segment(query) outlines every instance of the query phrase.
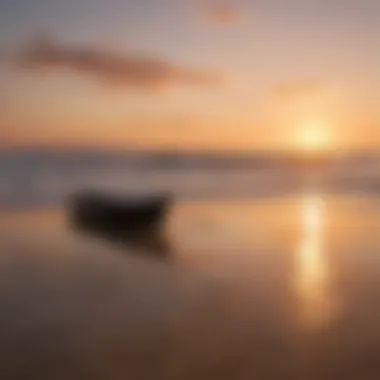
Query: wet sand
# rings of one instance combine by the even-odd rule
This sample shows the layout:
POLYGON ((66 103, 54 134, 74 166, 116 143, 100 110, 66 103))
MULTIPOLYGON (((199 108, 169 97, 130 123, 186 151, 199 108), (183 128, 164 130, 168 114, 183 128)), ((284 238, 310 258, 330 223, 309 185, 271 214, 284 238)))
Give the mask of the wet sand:
POLYGON ((380 242, 379 199, 353 199, 325 200, 314 194, 290 202, 210 204, 181 204, 174 210, 168 230, 177 259, 170 265, 126 254, 125 250, 88 237, 77 236, 67 228, 61 212, 36 212, 2 213, 0 219, 0 372, 5 379, 63 379, 271 379, 380 379, 380 242))

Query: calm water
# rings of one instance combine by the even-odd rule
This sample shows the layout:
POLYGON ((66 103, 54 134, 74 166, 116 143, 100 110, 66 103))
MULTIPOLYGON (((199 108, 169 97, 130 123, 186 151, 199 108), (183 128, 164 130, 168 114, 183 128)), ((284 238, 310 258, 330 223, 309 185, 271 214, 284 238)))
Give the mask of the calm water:
POLYGON ((277 157, 269 155, 235 156, 228 157, 221 155, 187 155, 164 158, 159 155, 144 153, 122 153, 94 151, 85 152, 81 151, 27 150, 0 150, 0 210, 59 206, 67 195, 83 188, 99 189, 108 193, 136 194, 169 192, 182 200, 239 199, 263 196, 281 197, 287 195, 303 194, 310 181, 315 182, 327 193, 342 194, 380 194, 380 155, 357 157, 339 157, 331 158, 329 164, 316 168, 305 167, 305 162, 287 156, 277 157))
MULTIPOLYGON (((10 314, 20 312, 40 316, 36 310, 43 310, 42 317, 48 327, 51 317, 65 333, 47 338, 29 337, 28 343, 43 355, 51 344, 73 348, 70 343, 76 333, 80 335, 81 358, 86 357, 86 369, 100 359, 103 363, 98 372, 112 380, 128 374, 133 378, 238 379, 380 379, 380 197, 325 196, 318 191, 309 191, 294 197, 278 197, 272 199, 188 202, 179 202, 174 208, 168 222, 167 231, 175 257, 174 265, 156 270, 163 272, 157 277, 146 274, 145 264, 136 263, 122 255, 114 255, 118 263, 86 265, 92 260, 90 255, 78 263, 77 247, 86 239, 67 230, 62 211, 1 213, 0 240, 10 255, 3 258, 2 273, 7 274, 15 251, 28 250, 28 264, 22 267, 19 284, 16 274, 9 283, 18 285, 14 303, 18 306, 10 314), (24 284, 24 279, 37 268, 38 272, 57 293, 52 302, 39 282, 38 291, 31 291, 37 280, 24 284), (107 337, 106 346, 111 345, 111 352, 90 350, 100 333, 107 337), (115 301, 123 286, 128 288, 127 301, 115 301), (61 311, 55 320, 48 312, 51 303, 61 311), (170 344, 161 336, 166 330, 173 339, 170 344), (135 359, 130 363, 122 356, 125 351, 135 359), (181 312, 171 309, 181 299, 181 312), (193 287, 184 286, 182 278, 188 278, 193 287), (153 373, 148 373, 144 360, 151 364, 153 373), (68 261, 75 269, 74 274, 67 270, 68 261), (175 273, 181 280, 167 281, 175 273), (117 345, 110 337, 113 333, 118 336, 117 345), (108 296, 102 295, 105 280, 108 296), (64 307, 59 306, 59 297, 64 298, 64 307), (93 322, 97 330, 89 330, 93 322), (33 255, 39 258, 34 264, 33 255), (132 326, 126 333, 125 326, 132 326)), ((5 286, 2 278, 0 302, 8 302, 15 288, 5 286)), ((55 368, 71 368, 69 360, 57 351, 55 368)), ((26 336, 12 333, 14 316, 1 325, 2 330, 8 322, 7 334, 22 340, 26 336)), ((90 241, 97 247, 108 249, 107 243, 90 241)), ((23 323, 23 331, 30 334, 31 327, 23 323)), ((44 337, 46 332, 41 328, 40 335, 44 337)), ((31 365, 24 357, 25 365, 31 365)))

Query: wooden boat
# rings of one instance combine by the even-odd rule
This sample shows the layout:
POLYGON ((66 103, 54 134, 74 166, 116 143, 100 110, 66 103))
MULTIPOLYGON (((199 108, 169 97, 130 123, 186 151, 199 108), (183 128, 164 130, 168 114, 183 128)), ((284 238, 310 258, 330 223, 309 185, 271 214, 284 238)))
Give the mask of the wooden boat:
POLYGON ((129 236, 149 234, 156 234, 160 232, 163 226, 171 204, 171 199, 168 195, 155 196, 144 198, 114 198, 93 192, 84 192, 70 198, 71 222, 76 228, 88 230, 113 236, 129 236))

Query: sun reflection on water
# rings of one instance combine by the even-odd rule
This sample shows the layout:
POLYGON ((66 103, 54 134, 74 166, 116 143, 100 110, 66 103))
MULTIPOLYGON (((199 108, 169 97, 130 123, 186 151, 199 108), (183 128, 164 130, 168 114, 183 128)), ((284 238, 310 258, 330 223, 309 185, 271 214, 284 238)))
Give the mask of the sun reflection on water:
POLYGON ((301 227, 302 231, 299 245, 297 249, 297 268, 296 279, 297 283, 296 287, 300 298, 301 314, 302 322, 309 327, 319 327, 326 322, 328 299, 327 289, 328 277, 326 259, 323 244, 323 240, 325 216, 325 205, 322 196, 316 193, 313 193, 306 196, 303 201, 301 208, 301 227))

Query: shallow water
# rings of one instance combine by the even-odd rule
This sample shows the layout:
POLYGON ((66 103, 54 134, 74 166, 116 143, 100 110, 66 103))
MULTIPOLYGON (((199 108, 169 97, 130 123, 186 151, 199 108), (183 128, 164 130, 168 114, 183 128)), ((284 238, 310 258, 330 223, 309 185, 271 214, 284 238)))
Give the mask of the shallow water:
MULTIPOLYGON (((177 203, 168 219, 167 232, 175 259, 171 266, 162 266, 159 278, 154 280, 147 275, 128 283, 132 273, 145 273, 150 264, 131 261, 106 242, 89 240, 102 251, 108 248, 119 264, 111 264, 105 275, 124 280, 110 286, 107 301, 112 313, 102 317, 104 310, 98 306, 98 320, 104 335, 120 334, 118 357, 123 357, 123 332, 129 345, 128 355, 144 357, 145 350, 156 358, 154 378, 283 379, 380 379, 380 366, 378 359, 380 352, 380 197, 326 197, 314 191, 298 197, 239 201, 212 201, 177 203), (131 297, 117 313, 125 316, 114 323, 124 325, 122 329, 110 328, 113 312, 112 296, 123 288, 124 281, 129 290, 134 289, 139 298, 150 301, 150 318, 146 319, 143 308, 138 309, 139 318, 130 322, 130 313, 136 309, 136 297, 131 297), (175 345, 166 346, 160 338, 145 331, 156 324, 159 331, 169 331, 175 324, 175 345), (176 300, 182 299, 186 313, 171 310, 168 301, 174 291, 176 300), (189 293, 188 286, 168 279, 174 272, 180 279, 187 278, 196 287, 189 293), (130 341, 131 331, 140 331, 142 336, 130 341), (170 362, 171 373, 160 365, 170 362), (125 265, 129 274, 125 279, 121 268, 125 265), (122 330, 129 324, 133 326, 127 333, 122 330)), ((11 252, 22 250, 36 251, 33 247, 43 247, 47 255, 36 254, 39 271, 39 275, 47 277, 46 286, 56 277, 61 278, 57 299, 65 297, 65 305, 71 305, 72 298, 79 298, 68 315, 71 324, 63 324, 67 308, 62 308, 56 329, 64 328, 69 337, 71 331, 87 331, 87 325, 93 316, 90 306, 82 306, 81 298, 96 297, 104 280, 101 266, 92 278, 83 263, 77 268, 76 248, 86 239, 68 230, 62 211, 29 212, 2 213, 0 219, 0 242, 8 253, 1 267, 3 276, 10 270, 11 252), (80 288, 87 281, 87 296, 76 294, 73 277, 80 288), (69 255, 71 265, 76 267, 74 276, 66 266, 69 255)), ((112 380, 129 374, 133 378, 153 378, 140 370, 132 374, 126 365, 111 361, 109 366, 116 370, 97 371, 112 380)), ((13 290, 2 286, 0 300, 12 298, 13 290)), ((26 314, 29 310, 19 290, 15 298, 26 314)), ((24 285, 23 280, 30 270, 24 267, 20 281, 20 290, 24 285)), ((92 335, 99 334, 92 330, 82 339, 93 341, 92 335)), ((42 300, 34 304, 35 309, 46 308, 42 300)), ((98 357, 91 351, 89 362, 94 363, 98 357)), ((31 253, 27 261, 31 264, 35 253, 31 253)), ((67 378, 74 379, 75 367, 67 378)), ((84 353, 91 346, 83 345, 81 349, 84 353)), ((14 275, 12 284, 18 285, 14 275)), ((85 260, 91 261, 91 254, 85 260)))

